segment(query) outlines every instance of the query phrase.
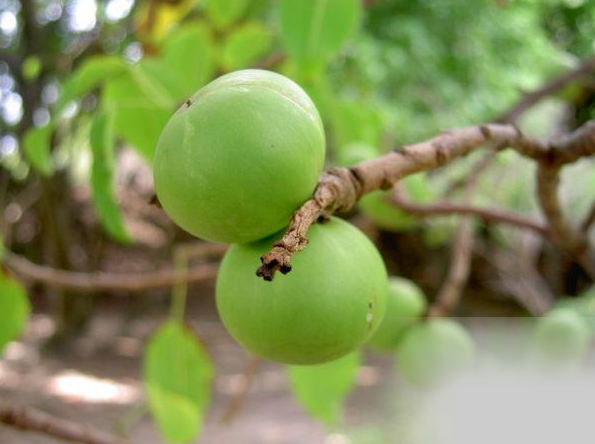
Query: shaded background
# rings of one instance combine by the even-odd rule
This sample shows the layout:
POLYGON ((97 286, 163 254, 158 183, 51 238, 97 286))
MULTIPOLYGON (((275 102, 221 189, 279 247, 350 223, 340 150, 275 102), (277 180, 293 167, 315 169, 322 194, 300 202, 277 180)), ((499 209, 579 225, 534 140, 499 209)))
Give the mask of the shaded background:
MULTIPOLYGON (((529 134, 548 138, 572 129, 593 117, 595 94, 592 57, 595 46, 595 2, 587 0, 377 1, 330 1, 322 8, 319 1, 219 0, 120 0, 22 1, 0 0, 0 231, 6 249, 12 252, 5 265, 15 270, 15 257, 29 260, 19 268, 33 304, 33 314, 22 341, 9 344, 0 363, 0 399, 34 406, 108 429, 129 428, 134 442, 163 442, 142 407, 141 361, 145 340, 169 314, 170 287, 146 285, 141 291, 91 288, 87 291, 57 287, 55 270, 122 273, 142 280, 157 270, 171 270, 175 256, 189 248, 191 266, 207 265, 188 289, 187 320, 211 354, 216 367, 214 397, 200 442, 386 442, 387 437, 370 423, 382 421, 396 377, 391 357, 367 353, 358 374, 358 386, 346 406, 346 426, 339 436, 306 415, 291 396, 283 366, 262 362, 256 371, 250 370, 250 357, 234 343, 219 323, 213 301, 213 275, 222 249, 207 247, 175 227, 155 202, 150 162, 159 132, 173 111, 196 89, 225 72, 248 67, 272 69, 293 78, 308 91, 322 114, 327 134, 329 165, 340 163, 344 147, 355 142, 372 146, 380 154, 402 144, 424 140, 447 128, 498 120, 511 120, 529 134), (527 93, 568 72, 583 72, 522 113, 507 114, 527 93), (230 426, 221 425, 221 418, 246 383, 246 374, 255 373, 249 396, 230 426), (308 10, 321 7, 320 23, 312 22, 308 10), (97 124, 100 117, 112 122, 103 129, 97 124)), ((584 292, 590 283, 580 266, 534 234, 478 221, 471 279, 456 314, 463 316, 523 316, 534 312, 537 305, 584 292)), ((420 285, 432 300, 448 268, 451 242, 459 220, 455 217, 414 219, 381 202, 381 208, 362 207, 347 216, 377 242, 391 274, 406 276, 420 285)), ((475 204, 505 207, 529 216, 538 215, 534 197, 534 164, 506 151, 486 168, 478 181, 475 204)), ((485 156, 479 152, 426 176, 425 188, 408 190, 416 202, 460 198, 462 181, 485 156)), ((563 170, 562 197, 571 218, 579 221, 590 208, 595 188, 593 161, 588 158, 563 170)), ((0 426, 1 442, 53 442, 0 426)))

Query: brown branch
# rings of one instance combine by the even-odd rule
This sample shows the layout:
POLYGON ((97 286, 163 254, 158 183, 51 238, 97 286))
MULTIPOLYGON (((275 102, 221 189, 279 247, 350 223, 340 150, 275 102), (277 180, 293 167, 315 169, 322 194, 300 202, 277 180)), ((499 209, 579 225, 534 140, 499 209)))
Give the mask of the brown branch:
POLYGON ((485 221, 490 221, 503 223, 534 231, 544 236, 548 236, 548 230, 546 225, 533 219, 524 217, 514 212, 502 209, 477 207, 462 203, 456 203, 445 201, 428 204, 421 204, 410 201, 397 186, 394 193, 391 197, 391 201, 401 209, 417 216, 424 217, 442 216, 455 214, 470 215, 476 216, 485 221))
POLYGON ((231 423, 241 410, 243 406, 256 377, 261 361, 260 357, 252 356, 248 359, 243 376, 242 384, 238 392, 234 396, 228 405, 222 417, 221 422, 225 424, 231 423))
POLYGON ((595 280, 595 257, 590 247, 586 233, 579 230, 570 223, 565 217, 559 200, 558 191, 561 167, 558 165, 552 165, 545 162, 540 162, 538 166, 537 175, 537 194, 541 209, 548 222, 549 229, 556 244, 578 260, 590 277, 595 280))
POLYGON ((529 108, 546 97, 550 96, 561 90, 569 84, 595 72, 595 57, 584 61, 575 68, 556 77, 541 87, 525 95, 522 100, 501 116, 497 121, 504 123, 514 122, 529 108))
POLYGON ((435 317, 446 316, 452 312, 459 302, 462 292, 468 280, 471 267, 472 253, 474 241, 474 227, 472 219, 467 217, 461 223, 458 229, 453 243, 450 261, 451 265, 434 303, 430 306, 426 315, 427 318, 435 317))
POLYGON ((336 212, 348 211, 361 196, 372 191, 389 189, 401 178, 419 172, 437 168, 488 143, 498 148, 511 147, 522 155, 538 161, 549 168, 558 168, 583 156, 595 154, 595 121, 589 121, 579 129, 554 141, 542 142, 526 136, 515 126, 508 124, 489 124, 455 129, 441 134, 427 141, 398 148, 380 157, 365 161, 348 168, 333 168, 323 173, 312 198, 303 204, 294 214, 283 238, 275 243, 270 251, 260 258, 262 264, 257 271, 257 275, 267 280, 272 280, 277 270, 287 274, 291 269, 291 256, 307 246, 307 232, 310 226, 320 218, 336 212))
POLYGON ((595 222, 595 202, 593 202, 593 203, 590 210, 581 224, 581 230, 585 232, 589 231, 591 227, 595 222))
POLYGON ((218 268, 218 264, 199 264, 189 268, 187 272, 169 269, 150 271, 132 274, 101 272, 78 272, 63 270, 36 264, 23 257, 7 251, 4 258, 3 263, 16 274, 25 280, 33 282, 40 282, 58 288, 69 289, 87 292, 114 291, 122 291, 137 292, 155 288, 168 287, 181 282, 193 283, 211 281, 216 275, 218 268))
POLYGON ((109 434, 86 425, 55 417, 43 412, 34 409, 2 405, 0 408, 0 423, 1 423, 24 430, 37 432, 70 442, 74 442, 86 444, 127 444, 129 441, 109 434))
POLYGON ((280 241, 276 242, 270 252, 261 257, 262 266, 257 270, 257 275, 267 280, 272 280, 276 271, 286 273, 291 270, 291 256, 307 246, 307 230, 320 217, 336 212, 349 210, 362 195, 378 189, 389 189, 402 177, 418 172, 437 168, 489 142, 499 147, 510 146, 528 157, 541 158, 547 154, 548 146, 534 139, 526 137, 514 125, 488 124, 477 126, 467 127, 445 132, 430 140, 416 144, 400 147, 380 157, 360 163, 349 168, 333 168, 322 175, 313 197, 294 213, 286 233, 280 241))
MULTIPOLYGON (((459 303, 461 296, 470 274, 474 240, 474 227, 473 220, 468 217, 462 220, 457 230, 451 251, 450 266, 448 273, 439 291, 435 301, 429 307, 426 314, 426 318, 445 316, 451 313, 459 303)), ((465 185, 464 203, 467 205, 471 204, 477 182, 483 169, 479 168, 476 174, 469 175, 465 185)))
POLYGON ((520 240, 520 248, 514 251, 499 249, 494 250, 488 247, 485 242, 478 242, 474 250, 495 268, 497 277, 494 279, 494 268, 487 270, 488 275, 486 280, 492 281, 497 290, 508 293, 522 306, 530 313, 535 316, 540 316, 547 312, 553 305, 555 298, 546 280, 539 274, 534 265, 541 251, 541 240, 531 232, 524 232, 520 240))

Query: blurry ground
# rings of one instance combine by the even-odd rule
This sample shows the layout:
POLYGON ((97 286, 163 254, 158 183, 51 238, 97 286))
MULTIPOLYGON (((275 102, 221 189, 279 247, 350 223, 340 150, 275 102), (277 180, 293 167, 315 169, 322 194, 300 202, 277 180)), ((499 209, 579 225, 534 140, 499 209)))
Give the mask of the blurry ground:
MULTIPOLYGON (((106 304, 98 309, 86 333, 75 341, 67 351, 48 351, 41 346, 53 332, 54 326, 50 316, 42 313, 35 314, 23 341, 9 346, 0 365, 0 401, 11 404, 29 406, 66 418, 89 424, 104 430, 114 431, 133 421, 130 434, 132 443, 155 444, 164 442, 146 414, 134 423, 134 417, 142 413, 141 358, 144 340, 163 318, 167 306, 146 308, 141 299, 114 304, 106 304)), ((265 444, 269 443, 282 444, 342 444, 347 441, 329 431, 306 415, 291 397, 283 366, 267 362, 261 364, 251 391, 242 409, 230 425, 222 424, 221 419, 230 401, 241 387, 248 356, 228 335, 219 322, 210 295, 194 295, 188 310, 190 324, 209 348, 217 369, 213 402, 206 421, 206 427, 198 442, 202 444, 265 444)), ((390 357, 368 355, 358 377, 358 387, 350 398, 346 410, 347 422, 356 429, 383 410, 395 380, 390 357)), ((0 444, 54 444, 60 442, 35 433, 26 433, 0 425, 0 444)))

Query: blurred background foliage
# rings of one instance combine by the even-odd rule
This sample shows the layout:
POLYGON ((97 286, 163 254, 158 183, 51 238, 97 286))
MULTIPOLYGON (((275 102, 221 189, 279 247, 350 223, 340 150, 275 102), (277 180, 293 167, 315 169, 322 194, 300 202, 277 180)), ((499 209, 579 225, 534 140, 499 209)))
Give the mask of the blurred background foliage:
MULTIPOLYGON (((307 90, 321 112, 327 132, 329 164, 345 165, 373 157, 402 144, 420 141, 448 128, 497 120, 527 92, 592 56, 595 49, 595 2, 591 0, 367 0, 106 0, 0 0, 0 229, 5 247, 38 263, 69 270, 137 271, 169 265, 173 245, 190 240, 154 206, 150 165, 156 142, 168 118, 193 92, 224 72, 253 67, 271 69, 290 76, 307 90)), ((379 191, 362 201, 358 210, 373 222, 368 228, 384 251, 390 270, 414 279, 431 295, 444 271, 445 252, 457 224, 454 217, 420 220, 391 207, 384 193, 379 191)), ((190 337, 177 319, 165 324, 152 338, 144 367, 152 411, 164 434, 173 441, 186 441, 199 432, 201 425, 195 422, 207 402, 200 386, 171 384, 171 375, 157 363, 172 362, 167 353, 178 346, 188 350, 188 361, 171 365, 196 366, 206 388, 212 378, 212 369, 201 345, 190 337)), ((595 86, 592 75, 588 81, 574 82, 523 115, 517 125, 533 135, 546 138, 575 127, 594 116, 595 86)), ((532 164, 513 153, 501 153, 480 179, 475 203, 506 207, 525 214, 536 214, 532 164)), ((351 355, 335 365, 344 377, 329 376, 337 385, 323 384, 329 396, 317 397, 312 383, 333 368, 314 373, 292 368, 291 382, 308 411, 329 423, 338 417, 338 404, 352 382, 359 355, 351 355)), ((482 157, 479 153, 431 174, 408 177, 405 189, 414 201, 425 202, 458 194, 453 184, 465 177, 482 157)), ((46 296, 46 307, 58 320, 61 341, 83 328, 95 302, 71 292, 33 286, 30 293, 46 296)), ((595 189, 593 160, 584 160, 564 170, 562 195, 572 218, 583 217, 592 198, 587 191, 595 189)), ((565 258, 540 245, 537 261, 557 296, 583 292, 587 279, 565 258)), ((24 291, 17 282, 0 273, 0 289, 16 303, 11 307, 0 305, 0 313, 16 312, 15 322, 0 329, 0 347, 18 332, 29 310, 24 291)), ((487 244, 505 258, 524 238, 516 229, 480 225, 487 244)), ((496 282, 491 297, 499 301, 515 289, 496 282)), ((481 264, 494 258, 488 252, 475 260, 481 264)), ((591 295, 578 305, 588 312, 591 295)), ((486 277, 479 273, 471 283, 486 277)))

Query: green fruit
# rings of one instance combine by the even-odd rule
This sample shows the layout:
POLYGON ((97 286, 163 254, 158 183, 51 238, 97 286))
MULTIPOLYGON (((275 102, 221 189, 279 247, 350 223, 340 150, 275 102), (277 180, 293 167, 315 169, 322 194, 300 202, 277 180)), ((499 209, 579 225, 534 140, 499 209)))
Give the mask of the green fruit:
POLYGON ((395 349, 399 343, 408 327, 418 320, 425 310, 427 305, 424 295, 421 289, 412 282, 403 278, 394 277, 390 279, 389 286, 386 313, 380 325, 376 331, 371 337, 368 342, 371 347, 379 351, 390 351, 395 349))
POLYGON ((584 318, 573 310, 568 308, 557 308, 552 310, 546 315, 538 320, 534 334, 534 345, 538 358, 544 361, 554 363, 569 363, 579 360, 584 357, 588 350, 592 336, 592 334, 587 323, 584 318))
MULTIPOLYGON (((380 228, 391 231, 398 231, 410 229, 418 223, 417 218, 401 210, 390 202, 390 191, 374 191, 362 197, 358 203, 360 210, 374 222, 380 228)), ((378 156, 381 154, 373 147, 364 143, 354 142, 341 148, 337 156, 338 164, 345 166, 352 165, 378 156)), ((420 202, 432 200, 433 194, 424 173, 419 173, 404 178, 403 182, 408 193, 413 200, 420 202)))
POLYGON ((234 243, 253 241, 269 235, 284 227, 294 211, 312 194, 323 166, 325 151, 324 132, 320 117, 314 105, 307 95, 298 85, 281 75, 263 70, 242 70, 223 76, 199 90, 173 115, 162 132, 156 151, 154 162, 155 187, 161 204, 170 217, 185 230, 207 240, 234 243))
POLYGON ((356 228, 344 220, 332 218, 329 223, 313 225, 309 231, 309 244, 305 250, 295 255, 291 272, 268 283, 255 277, 256 259, 270 249, 272 243, 279 235, 254 243, 233 245, 227 252, 221 264, 216 286, 217 307, 222 320, 230 334, 243 346, 255 354, 274 361, 291 364, 316 364, 339 358, 360 346, 378 326, 384 314, 388 281, 383 261, 372 242, 356 228))
POLYGON ((454 321, 447 319, 433 319, 414 325, 408 330, 398 349, 398 366, 403 377, 410 383, 421 386, 433 385, 442 381, 469 367, 473 360, 475 350, 473 340, 465 329, 454 321))

